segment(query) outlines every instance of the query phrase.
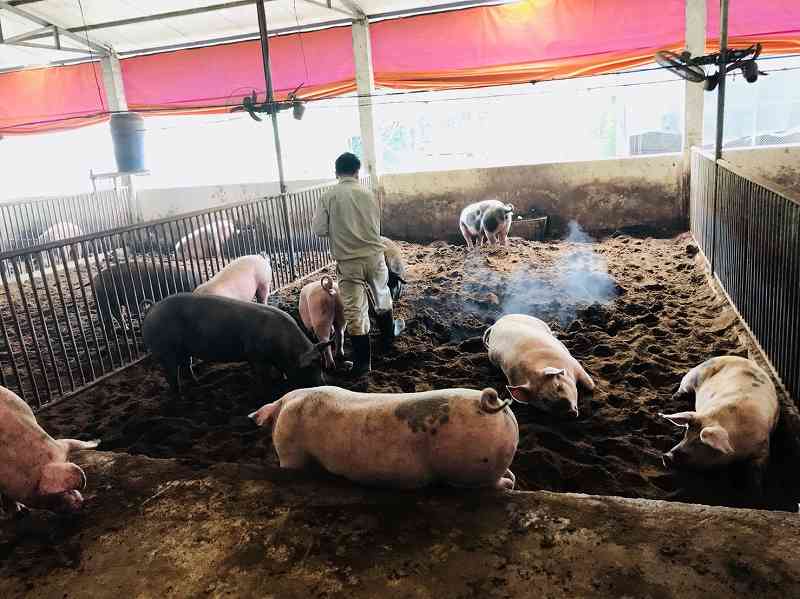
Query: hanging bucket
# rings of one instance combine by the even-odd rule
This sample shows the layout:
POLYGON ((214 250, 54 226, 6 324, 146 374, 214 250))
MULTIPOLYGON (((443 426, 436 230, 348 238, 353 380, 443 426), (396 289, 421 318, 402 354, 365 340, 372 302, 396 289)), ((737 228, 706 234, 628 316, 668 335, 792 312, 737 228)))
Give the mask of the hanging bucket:
POLYGON ((138 114, 131 112, 127 113, 116 113, 111 115, 110 124, 115 157, 118 171, 124 173, 144 171, 144 135, 145 129, 143 117, 138 114))

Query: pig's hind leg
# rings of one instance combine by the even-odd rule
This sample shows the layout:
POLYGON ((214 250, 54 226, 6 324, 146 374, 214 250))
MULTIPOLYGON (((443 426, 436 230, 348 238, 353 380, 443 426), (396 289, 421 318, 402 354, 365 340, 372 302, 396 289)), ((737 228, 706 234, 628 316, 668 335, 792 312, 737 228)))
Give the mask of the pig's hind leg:
POLYGON ((465 241, 468 249, 472 249, 473 245, 473 239, 471 234, 467 227, 463 223, 459 223, 460 230, 465 241))

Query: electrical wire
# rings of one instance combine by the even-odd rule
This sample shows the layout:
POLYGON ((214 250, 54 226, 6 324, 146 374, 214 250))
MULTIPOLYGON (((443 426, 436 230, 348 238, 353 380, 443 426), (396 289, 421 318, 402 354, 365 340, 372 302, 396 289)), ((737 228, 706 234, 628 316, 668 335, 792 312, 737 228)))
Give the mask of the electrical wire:
MULTIPOLYGON (((303 32, 302 30, 298 32, 298 38, 305 71, 305 80, 306 82, 310 79, 304 46, 303 41, 303 32)), ((300 27, 300 23, 297 9, 296 0, 293 0, 293 7, 296 23, 299 30, 300 27)))
POLYGON ((92 65, 92 71, 96 86, 101 109, 105 111, 106 107, 97 74, 97 66, 94 59, 94 52, 89 40, 89 35, 86 29, 87 25, 81 0, 78 0, 78 3, 81 15, 87 47, 89 49, 90 61, 92 65))

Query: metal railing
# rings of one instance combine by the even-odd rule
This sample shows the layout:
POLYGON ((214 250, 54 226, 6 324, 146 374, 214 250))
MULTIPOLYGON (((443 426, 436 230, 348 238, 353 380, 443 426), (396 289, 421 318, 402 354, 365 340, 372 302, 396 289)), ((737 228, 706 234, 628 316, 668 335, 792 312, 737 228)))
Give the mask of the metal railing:
POLYGON ((724 160, 717 161, 695 149, 692 158, 691 198, 691 230, 715 277, 773 367, 786 389, 796 402, 800 401, 800 197, 769 182, 745 172, 740 168, 724 160))
POLYGON ((135 208, 133 200, 127 188, 121 188, 75 195, 18 200, 0 204, 0 251, 22 249, 48 242, 113 229, 138 222, 138 212, 135 208))
POLYGON ((36 409, 66 398, 142 359, 146 354, 140 331, 143 299, 157 300, 172 293, 192 290, 239 256, 262 253, 271 257, 273 291, 326 267, 332 260, 327 240, 316 237, 310 229, 315 202, 326 188, 314 188, 281 196, 270 197, 99 232, 0 253, 0 384, 15 392, 36 409))

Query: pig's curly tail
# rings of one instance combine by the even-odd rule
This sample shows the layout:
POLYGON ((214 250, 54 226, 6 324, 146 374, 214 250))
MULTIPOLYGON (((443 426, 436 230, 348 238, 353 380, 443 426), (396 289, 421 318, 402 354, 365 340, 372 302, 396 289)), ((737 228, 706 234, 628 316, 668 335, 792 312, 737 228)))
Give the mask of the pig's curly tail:
POLYGON ((497 392, 492 388, 487 388, 482 391, 480 402, 480 409, 484 412, 491 414, 497 413, 502 411, 511 404, 511 400, 509 399, 500 400, 497 392))
POLYGON ((324 275, 320 281, 322 288, 330 294, 333 295, 336 293, 334 287, 333 279, 328 275, 324 275))

